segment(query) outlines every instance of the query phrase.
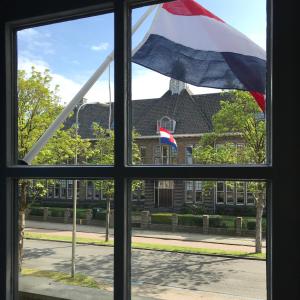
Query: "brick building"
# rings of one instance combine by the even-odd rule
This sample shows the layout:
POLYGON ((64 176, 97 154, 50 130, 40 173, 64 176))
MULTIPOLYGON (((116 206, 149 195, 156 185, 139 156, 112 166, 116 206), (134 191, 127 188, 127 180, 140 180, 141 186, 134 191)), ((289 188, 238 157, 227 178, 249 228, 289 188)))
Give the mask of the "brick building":
MULTIPOLYGON (((193 95, 188 89, 184 83, 171 79, 169 89, 161 98, 132 101, 132 123, 139 136, 135 140, 140 150, 142 164, 193 164, 192 150, 204 133, 212 132, 212 117, 220 108, 220 100, 226 100, 226 96, 220 93, 193 95), (159 140, 159 134, 158 130, 161 126, 168 129, 173 135, 177 142, 178 147, 177 151, 167 145, 160 145, 159 140)), ((254 199, 251 193, 247 191, 247 184, 243 182, 215 182, 210 189, 203 189, 204 183, 200 181, 166 180, 148 180, 143 183, 143 188, 133 192, 133 203, 135 208, 144 209, 152 211, 180 211, 185 205, 196 203, 208 212, 232 211, 241 212, 246 211, 254 212, 254 199)), ((79 133, 82 138, 93 140, 92 124, 95 122, 108 129, 109 115, 109 106, 105 104, 86 105, 80 112, 79 123, 79 133)), ((106 199, 102 191, 96 189, 92 181, 80 182, 78 186, 79 204, 90 204, 106 199)), ((47 201, 69 202, 72 198, 72 181, 61 181, 50 187, 48 193, 47 201)), ((217 143, 231 140, 238 147, 244 145, 239 134, 228 134, 217 143)), ((74 116, 64 124, 68 127, 74 123, 74 116)), ((114 123, 112 118, 110 126, 112 128, 114 123)))

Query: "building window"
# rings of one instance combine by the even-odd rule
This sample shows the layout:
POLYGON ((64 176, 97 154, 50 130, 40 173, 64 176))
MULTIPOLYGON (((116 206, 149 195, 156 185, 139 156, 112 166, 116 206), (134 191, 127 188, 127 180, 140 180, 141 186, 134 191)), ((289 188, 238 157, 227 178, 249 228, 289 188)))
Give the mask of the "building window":
POLYGON ((235 204, 234 203, 234 182, 228 181, 226 183, 226 204, 231 205, 235 204))
POLYGON ((190 203, 193 202, 193 181, 185 181, 185 193, 186 191, 185 201, 186 203, 190 203))
POLYGON ((165 165, 170 164, 176 164, 177 162, 177 151, 172 147, 168 145, 156 145, 154 149, 154 164, 161 164, 165 165))
POLYGON ((52 199, 54 195, 54 185, 50 183, 47 181, 47 198, 52 199))
POLYGON ((225 182, 219 181, 221 182, 217 182, 216 187, 216 204, 224 204, 225 202, 225 182))
POLYGON ((172 119, 167 116, 165 116, 160 119, 160 120, 157 121, 157 133, 159 133, 159 129, 162 128, 167 129, 170 133, 174 133, 175 132, 176 122, 176 121, 172 119))
POLYGON ((67 184, 66 180, 61 180, 61 184, 60 195, 61 199, 65 199, 67 195, 67 184))
POLYGON ((185 202, 188 203, 197 203, 195 202, 202 203, 203 201, 203 196, 202 185, 202 181, 185 181, 185 202))
POLYGON ((67 197, 68 199, 72 199, 73 195, 73 180, 67 180, 67 197))
POLYGON ((54 198, 59 198, 60 196, 60 185, 59 181, 56 181, 54 187, 54 198))
POLYGON ((86 198, 90 200, 94 199, 93 198, 94 186, 92 181, 87 181, 86 190, 86 198))
POLYGON ((141 146, 140 148, 140 152, 141 164, 145 164, 146 162, 146 148, 145 146, 141 146))
POLYGON ((193 164, 192 150, 193 148, 192 146, 188 146, 186 147, 185 148, 185 163, 189 165, 192 164, 193 164))
POLYGON ((245 183, 243 182, 236 182, 236 204, 239 205, 244 205, 245 203, 245 183))

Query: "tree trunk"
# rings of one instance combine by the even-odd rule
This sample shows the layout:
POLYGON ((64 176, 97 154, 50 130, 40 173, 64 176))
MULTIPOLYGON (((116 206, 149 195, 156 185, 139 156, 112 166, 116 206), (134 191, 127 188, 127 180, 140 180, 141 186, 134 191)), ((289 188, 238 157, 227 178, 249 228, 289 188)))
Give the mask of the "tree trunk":
POLYGON ((106 204, 106 228, 105 241, 108 242, 109 240, 109 233, 110 217, 110 201, 109 197, 107 197, 106 204))
POLYGON ((20 273, 22 269, 22 264, 24 253, 24 246, 23 248, 24 243, 24 239, 25 221, 25 212, 27 205, 26 193, 27 187, 27 182, 22 180, 20 188, 21 189, 20 193, 19 212, 19 220, 18 224, 19 234, 19 246, 18 251, 19 259, 19 269, 20 273))
POLYGON ((256 202, 256 239, 255 243, 256 253, 262 253, 262 220, 264 205, 264 201, 262 195, 259 195, 256 202))

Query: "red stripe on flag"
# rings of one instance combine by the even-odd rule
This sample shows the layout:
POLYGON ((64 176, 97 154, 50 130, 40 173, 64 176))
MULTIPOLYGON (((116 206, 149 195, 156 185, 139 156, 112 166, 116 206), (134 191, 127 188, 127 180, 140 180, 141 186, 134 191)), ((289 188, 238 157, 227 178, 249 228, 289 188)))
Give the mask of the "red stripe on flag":
POLYGON ((161 127, 159 130, 164 132, 168 134, 172 134, 166 129, 161 127))
POLYGON ((252 95, 259 106, 264 113, 265 110, 265 95, 254 91, 250 91, 251 95, 252 95))
POLYGON ((202 15, 208 17, 215 19, 224 23, 225 23, 223 20, 213 14, 209 11, 204 8, 196 2, 193 0, 175 0, 177 1, 167 2, 169 3, 164 3, 162 7, 170 13, 175 15, 190 16, 202 15))

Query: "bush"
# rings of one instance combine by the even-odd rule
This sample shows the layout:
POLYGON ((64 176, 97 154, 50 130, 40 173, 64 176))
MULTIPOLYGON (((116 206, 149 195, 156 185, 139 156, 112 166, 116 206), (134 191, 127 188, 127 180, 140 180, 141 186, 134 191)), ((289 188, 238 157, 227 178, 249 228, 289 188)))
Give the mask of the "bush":
POLYGON ((210 216, 209 217, 209 227, 219 228, 223 228, 234 229, 235 227, 235 217, 231 216, 224 216, 216 215, 212 215, 210 216))
MULTIPOLYGON (((248 230, 255 230, 256 228, 256 219, 253 218, 249 219, 251 218, 244 220, 244 226, 242 226, 248 230)), ((265 231, 266 231, 266 220, 264 217, 262 220, 262 230, 265 231)))
POLYGON ((184 214, 201 215, 203 215, 205 213, 203 208, 201 204, 184 204, 182 210, 181 208, 181 213, 184 214))
POLYGON ((87 209, 77 209, 76 212, 76 217, 79 219, 86 219, 87 209))
POLYGON ((53 217, 64 217, 64 215, 65 209, 63 208, 56 208, 52 207, 50 208, 49 209, 49 213, 50 211, 49 215, 53 217))
POLYGON ((106 210, 105 210, 101 208, 93 208, 92 212, 93 214, 93 219, 100 220, 106 220, 106 210))
POLYGON ((186 215, 178 215, 178 225, 191 226, 203 226, 203 218, 204 217, 195 215, 188 214, 186 215))
POLYGON ((156 224, 171 224, 171 218, 172 214, 170 213, 158 213, 156 214, 152 214, 151 217, 151 223, 156 224))
POLYGON ((30 215, 37 216, 43 216, 43 208, 39 207, 31 207, 30 215))

